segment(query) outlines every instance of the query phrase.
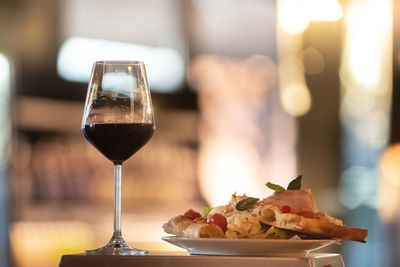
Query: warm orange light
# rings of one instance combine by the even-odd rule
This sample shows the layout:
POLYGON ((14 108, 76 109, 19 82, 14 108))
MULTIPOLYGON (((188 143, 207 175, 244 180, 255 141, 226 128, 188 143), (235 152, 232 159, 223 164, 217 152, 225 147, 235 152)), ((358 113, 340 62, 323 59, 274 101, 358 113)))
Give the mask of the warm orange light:
POLYGON ((340 4, 337 0, 307 0, 307 9, 309 16, 310 20, 315 21, 336 21, 342 18, 343 16, 343 12, 342 8, 340 4))
POLYGON ((343 15, 342 7, 337 0, 278 0, 278 28, 288 34, 293 35, 297 35, 303 33, 308 27, 311 21, 335 21, 341 19, 343 15))
POLYGON ((295 35, 300 34, 305 31, 308 27, 310 22, 307 14, 307 10, 306 1, 292 0, 280 0, 277 2, 278 6, 278 28, 283 31, 289 34, 295 35))
POLYGON ((281 88, 282 93, 281 94, 281 102, 284 109, 287 113, 293 116, 301 116, 305 114, 310 110, 311 106, 311 96, 309 91, 305 84, 300 82, 284 88, 281 88))
POLYGON ((270 99, 277 91, 277 66, 266 56, 257 55, 242 59, 203 55, 194 59, 190 69, 189 80, 198 92, 201 115, 199 137, 200 141, 199 158, 199 184, 204 197, 211 206, 224 204, 228 202, 232 193, 244 194, 257 197, 265 197, 271 193, 269 189, 264 186, 267 180, 285 185, 295 174, 295 157, 293 150, 295 139, 293 119, 285 114, 280 110, 269 105, 275 100, 270 99))
POLYGON ((398 143, 391 146, 385 150, 380 161, 379 166, 380 173, 378 185, 378 199, 380 204, 378 210, 379 214, 384 222, 395 222, 399 216, 400 206, 400 144, 398 143))
POLYGON ((350 2, 346 16, 345 40, 340 71, 340 77, 342 85, 342 103, 340 109, 342 123, 346 124, 360 142, 377 149, 384 148, 388 141, 389 134, 391 85, 392 75, 391 71, 392 59, 391 0, 369 0, 367 1, 354 1, 350 2))
POLYGON ((349 5, 346 17, 346 38, 345 55, 348 60, 349 68, 344 75, 343 79, 350 80, 354 79, 355 82, 360 84, 365 90, 381 90, 382 86, 377 86, 381 81, 381 76, 385 74, 380 71, 386 68, 385 58, 389 56, 386 51, 390 51, 388 44, 390 42, 392 13, 391 1, 385 0, 370 0, 368 1, 354 1, 349 5))
POLYGON ((51 221, 44 222, 22 221, 13 223, 10 228, 10 237, 12 253, 18 266, 23 267, 56 266, 62 255, 66 254, 81 253, 86 249, 94 246, 94 232, 88 224, 76 221, 61 221, 57 222, 51 221))

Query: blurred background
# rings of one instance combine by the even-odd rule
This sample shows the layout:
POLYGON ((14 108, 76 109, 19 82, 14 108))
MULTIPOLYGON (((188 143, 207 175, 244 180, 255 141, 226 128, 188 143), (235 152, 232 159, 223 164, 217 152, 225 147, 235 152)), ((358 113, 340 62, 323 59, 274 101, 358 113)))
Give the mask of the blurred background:
POLYGON ((345 242, 329 249, 342 253, 346 266, 400 266, 400 230, 400 144, 400 67, 400 19, 392 14, 400 8, 398 0, 218 0, 114 0, 0 0, 0 265, 6 267, 56 266, 62 254, 77 253, 104 245, 111 238, 113 209, 113 165, 85 140, 80 129, 84 100, 93 61, 109 59, 132 59, 145 61, 154 105, 157 129, 151 141, 125 164, 123 169, 122 230, 125 238, 132 246, 158 251, 177 250, 161 240, 163 222, 191 207, 198 209, 205 205, 220 205, 228 202, 233 191, 259 197, 266 197, 272 192, 264 186, 267 181, 285 185, 299 174, 303 174, 303 187, 311 187, 319 209, 344 220, 345 225, 369 229, 368 243, 345 242))

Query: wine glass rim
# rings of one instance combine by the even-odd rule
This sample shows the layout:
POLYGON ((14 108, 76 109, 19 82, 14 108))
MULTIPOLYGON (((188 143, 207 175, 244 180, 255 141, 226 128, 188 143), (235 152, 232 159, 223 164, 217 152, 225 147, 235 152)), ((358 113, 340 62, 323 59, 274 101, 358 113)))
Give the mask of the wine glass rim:
POLYGON ((100 61, 95 61, 94 64, 99 64, 116 65, 141 65, 145 63, 143 61, 127 60, 98 60, 100 61))

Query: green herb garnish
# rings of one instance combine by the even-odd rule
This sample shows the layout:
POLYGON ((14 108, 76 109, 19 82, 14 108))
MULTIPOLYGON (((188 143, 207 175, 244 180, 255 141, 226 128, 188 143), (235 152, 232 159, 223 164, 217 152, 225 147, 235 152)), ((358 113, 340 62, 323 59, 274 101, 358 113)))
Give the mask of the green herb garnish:
POLYGON ((301 188, 302 175, 300 175, 295 178, 295 179, 290 182, 287 188, 287 190, 300 190, 301 188))
POLYGON ((207 217, 209 213, 212 209, 211 207, 204 206, 201 210, 201 216, 205 218, 207 217))
POLYGON ((300 175, 290 182, 286 189, 281 186, 268 182, 266 184, 267 187, 275 191, 274 193, 277 194, 287 190, 300 190, 301 188, 302 175, 300 175))
POLYGON ((236 204, 236 209, 240 211, 244 211, 252 208, 256 203, 259 199, 257 198, 250 197, 243 199, 236 204))
POLYGON ((268 182, 267 182, 266 186, 271 189, 275 191, 275 194, 281 193, 281 192, 285 191, 285 188, 282 187, 278 185, 268 182))

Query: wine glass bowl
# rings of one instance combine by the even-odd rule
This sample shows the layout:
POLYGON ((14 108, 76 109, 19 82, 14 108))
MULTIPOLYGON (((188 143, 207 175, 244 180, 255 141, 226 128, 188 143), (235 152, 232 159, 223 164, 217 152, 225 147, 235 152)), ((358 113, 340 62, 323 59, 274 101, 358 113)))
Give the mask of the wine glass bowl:
POLYGON ((133 61, 96 61, 93 67, 85 103, 81 128, 84 136, 92 145, 114 164, 114 231, 111 239, 107 245, 98 249, 85 251, 85 254, 118 255, 148 255, 148 251, 130 247, 123 239, 121 231, 121 175, 122 163, 128 159, 145 145, 151 138, 155 129, 153 110, 145 69, 143 62, 133 61))

